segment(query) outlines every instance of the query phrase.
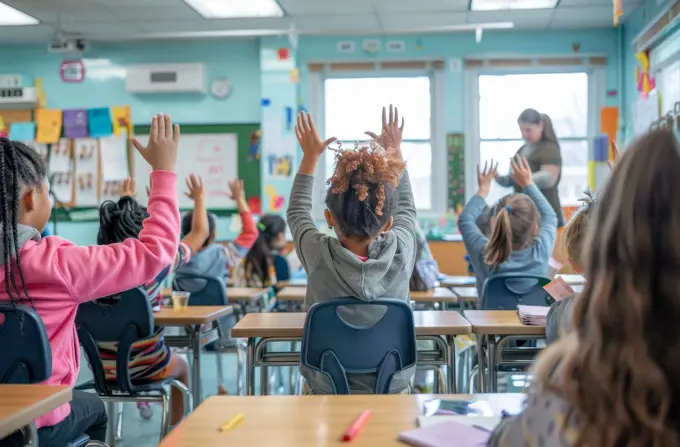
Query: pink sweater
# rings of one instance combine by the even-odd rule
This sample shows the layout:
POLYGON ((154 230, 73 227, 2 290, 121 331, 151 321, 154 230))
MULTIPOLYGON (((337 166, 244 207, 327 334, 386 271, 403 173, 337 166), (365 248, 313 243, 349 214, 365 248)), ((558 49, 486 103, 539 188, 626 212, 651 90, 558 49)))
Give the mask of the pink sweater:
MULTIPOLYGON (((75 386, 80 366, 80 349, 74 321, 80 303, 122 292, 143 284, 155 277, 166 267, 172 263, 178 249, 180 234, 176 174, 171 172, 157 171, 151 174, 152 189, 148 204, 149 219, 145 220, 138 239, 130 238, 121 243, 109 245, 77 246, 61 238, 54 236, 45 238, 38 242, 29 239, 20 249, 21 265, 26 283, 26 287, 36 310, 44 322, 52 351, 52 374, 45 384, 75 386)), ((71 412, 70 405, 66 404, 35 420, 37 427, 52 426, 63 420, 71 412)), ((4 285, 5 278, 4 270, 0 269, 0 300, 8 301, 4 285)))

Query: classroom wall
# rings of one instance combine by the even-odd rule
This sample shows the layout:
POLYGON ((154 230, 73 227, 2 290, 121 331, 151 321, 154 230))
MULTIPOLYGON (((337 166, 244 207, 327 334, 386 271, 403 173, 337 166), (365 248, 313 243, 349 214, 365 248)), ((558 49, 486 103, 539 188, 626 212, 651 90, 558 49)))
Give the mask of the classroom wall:
MULTIPOLYGON (((66 84, 59 79, 59 67, 63 56, 48 53, 43 45, 3 46, 0 50, 0 73, 19 73, 30 78, 42 77, 49 107, 68 108, 131 104, 134 124, 146 124, 153 114, 162 111, 171 114, 176 122, 189 124, 261 122, 261 78, 259 64, 260 41, 256 39, 223 40, 101 44, 95 42, 85 56, 86 80, 80 84, 66 84), (202 62, 206 65, 209 81, 217 77, 227 77, 233 84, 233 94, 225 101, 216 100, 209 95, 131 95, 125 91, 123 69, 126 65, 142 63, 166 63, 171 62, 202 62)), ((601 30, 487 31, 478 45, 472 33, 393 36, 388 40, 404 40, 407 51, 399 53, 364 54, 361 50, 362 37, 303 36, 298 40, 297 61, 300 68, 299 102, 303 107, 309 103, 307 63, 338 60, 433 58, 449 60, 468 56, 531 55, 573 55, 573 44, 578 43, 580 54, 604 54, 608 57, 606 90, 619 90, 620 47, 617 32, 614 28, 601 30), (336 46, 339 40, 355 40, 358 50, 353 54, 338 54, 336 46)), ((465 132, 465 106, 464 73, 447 71, 445 78, 445 132, 465 132)), ((58 227, 59 234, 79 244, 95 243, 97 222, 59 222, 58 227)), ((231 236, 228 219, 220 219, 218 229, 220 236, 226 238, 231 236)), ((618 105, 618 98, 607 97, 607 105, 618 105)), ((281 38, 281 47, 288 44, 288 38, 281 38)))

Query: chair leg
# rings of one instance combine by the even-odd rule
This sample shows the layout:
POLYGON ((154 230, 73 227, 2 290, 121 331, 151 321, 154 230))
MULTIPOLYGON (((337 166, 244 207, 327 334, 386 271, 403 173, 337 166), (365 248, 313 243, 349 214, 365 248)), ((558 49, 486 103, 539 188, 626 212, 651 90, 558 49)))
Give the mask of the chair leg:
POLYGON ((479 377, 480 371, 479 366, 475 366, 470 372, 469 376, 469 380, 470 394, 473 394, 480 390, 476 390, 477 381, 478 375, 479 377))
POLYGON ((170 422, 170 399, 169 394, 165 388, 161 389, 162 399, 161 427, 160 440, 162 441, 167 434, 169 430, 170 422))
POLYGON ((244 355, 242 343, 238 342, 236 346, 237 366, 237 395, 243 395, 244 387, 243 381, 244 371, 244 358, 243 360, 244 355))
POLYGON ((218 385, 218 389, 221 385, 223 388, 224 384, 224 381, 222 357, 223 353, 219 351, 218 350, 215 354, 216 359, 217 379, 218 385))
MULTIPOLYGON (((444 371, 444 369, 438 366, 437 371, 437 378, 435 378, 439 380, 439 386, 440 390, 445 390, 447 389, 447 385, 446 377, 444 371)), ((454 391, 449 391, 452 392, 454 391)))
POLYGON ((116 442, 116 433, 117 409, 116 402, 110 401, 106 401, 106 412, 109 420, 114 422, 107 424, 106 439, 106 443, 111 446, 115 446, 116 442))
POLYGON ((115 441, 116 443, 123 440, 122 432, 123 428, 123 416, 124 406, 123 402, 116 402, 115 404, 116 412, 115 425, 116 423, 115 441))
POLYGON ((173 380, 170 384, 170 386, 175 388, 179 390, 182 395, 184 410, 184 417, 188 416, 191 412, 193 408, 193 394, 189 391, 188 387, 178 380, 173 380))
POLYGON ((301 395, 303 394, 305 379, 300 373, 297 378, 295 394, 297 395, 301 395))

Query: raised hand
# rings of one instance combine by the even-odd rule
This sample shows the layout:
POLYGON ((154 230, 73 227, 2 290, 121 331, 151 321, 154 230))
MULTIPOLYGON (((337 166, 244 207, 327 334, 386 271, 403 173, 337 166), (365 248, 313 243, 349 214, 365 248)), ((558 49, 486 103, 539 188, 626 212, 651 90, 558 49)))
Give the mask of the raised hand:
POLYGON ((612 141, 612 156, 613 154, 612 160, 608 160, 608 164, 611 170, 613 170, 618 163, 621 157, 620 150, 616 142, 617 141, 612 141))
POLYGON ((193 201, 199 200, 204 198, 204 186, 202 178, 192 173, 186 179, 187 192, 184 194, 193 201))
POLYGON ((302 111, 298 116, 295 131, 298 141, 302 149, 304 156, 314 159, 318 159, 328 145, 337 140, 334 136, 322 142, 311 116, 302 111))
POLYGON ((519 155, 517 155, 511 159, 511 172, 510 174, 513 179, 521 188, 525 188, 533 183, 531 169, 526 158, 519 155))
POLYGON ((180 136, 180 130, 179 125, 175 124, 173 129, 172 121, 169 115, 159 114, 152 119, 149 137, 149 141, 146 148, 135 138, 132 139, 132 143, 142 156, 151 166, 154 171, 162 170, 167 171, 174 171, 176 166, 178 147, 180 136))
POLYGON ((245 201, 245 195, 244 184, 243 180, 239 179, 234 179, 230 181, 229 180, 230 198, 235 201, 245 201))
POLYGON ((132 197, 132 198, 136 197, 136 182, 134 178, 128 176, 123 182, 120 195, 123 197, 132 197))
POLYGON ((480 165, 478 163, 477 168, 478 190, 478 195, 484 197, 488 196, 491 184, 496 174, 498 164, 492 160, 489 162, 485 162, 484 167, 480 169, 480 165))
POLYGON ((389 118, 387 115, 387 111, 384 106, 382 110, 382 134, 379 136, 372 132, 366 130, 365 134, 369 136, 375 140, 386 149, 390 149, 394 151, 399 158, 403 160, 401 149, 401 145, 403 133, 404 123, 403 116, 399 124, 399 116, 398 109, 392 105, 389 106, 389 118))

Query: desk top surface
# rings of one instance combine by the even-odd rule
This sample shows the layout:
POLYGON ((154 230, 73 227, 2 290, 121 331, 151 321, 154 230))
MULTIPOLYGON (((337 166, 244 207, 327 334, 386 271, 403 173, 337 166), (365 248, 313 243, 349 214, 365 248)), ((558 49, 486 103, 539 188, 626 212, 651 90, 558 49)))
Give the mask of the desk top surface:
POLYGON ((36 419, 45 414, 68 402, 72 399, 72 389, 67 386, 35 385, 14 385, 0 384, 0 439, 29 424, 36 419))
POLYGON ((399 395, 302 396, 253 396, 245 397, 217 396, 208 398, 185 420, 162 441, 159 447, 186 447, 208 445, 259 446, 274 445, 282 447, 309 447, 323 445, 346 445, 341 439, 344 432, 364 410, 371 410, 370 419, 351 445, 361 447, 405 446, 397 440, 400 432, 416 428, 417 418, 423 414, 423 403, 432 399, 465 400, 486 400, 497 415, 503 410, 513 413, 520 412, 526 395, 517 394, 437 395, 399 395), (223 432, 219 431, 219 427, 238 414, 244 414, 244 420, 234 428, 223 432))
MULTIPOLYGON (((281 312, 279 313, 250 313, 246 315, 233 327, 231 332, 232 336, 238 338, 261 337, 269 338, 274 337, 283 337, 298 338, 302 337, 304 323, 307 313, 295 313, 281 312)), ((471 324, 456 311, 415 311, 414 316, 417 336, 458 335, 471 333, 471 324)))
POLYGON ((521 324, 517 310, 466 310, 464 312, 465 318, 472 324, 472 334, 501 335, 545 335, 545 326, 532 326, 521 324))
POLYGON ((162 307, 159 312, 154 313, 154 317, 155 323, 159 326, 181 326, 202 324, 206 324, 216 320, 233 312, 233 307, 228 305, 226 306, 190 306, 180 310, 176 310, 171 307, 162 307))
MULTIPOLYGON (((455 302, 458 298, 454 292, 447 288, 443 287, 438 287, 432 290, 421 292, 410 292, 410 300, 417 302, 433 302, 450 301, 455 302)), ((287 286, 280 290, 276 295, 277 299, 283 301, 304 301, 306 293, 306 287, 302 286, 287 286)))

